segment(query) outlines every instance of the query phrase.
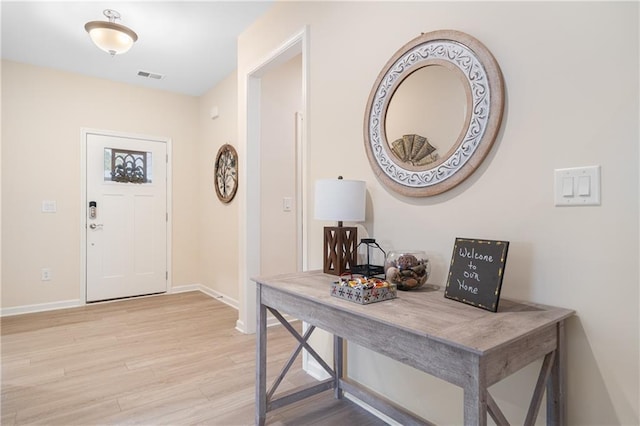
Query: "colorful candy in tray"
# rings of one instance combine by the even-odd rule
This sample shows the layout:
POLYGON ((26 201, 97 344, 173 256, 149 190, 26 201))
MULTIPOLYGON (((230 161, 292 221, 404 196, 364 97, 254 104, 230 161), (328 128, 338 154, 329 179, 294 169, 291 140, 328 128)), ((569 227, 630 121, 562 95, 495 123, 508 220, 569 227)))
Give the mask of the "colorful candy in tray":
POLYGON ((370 278, 362 276, 357 277, 350 274, 343 274, 337 282, 333 282, 331 286, 331 295, 340 298, 356 303, 363 304, 367 304, 380 301, 392 299, 397 297, 397 288, 395 284, 391 284, 386 281, 376 278, 370 278))
POLYGON ((359 277, 355 277, 350 274, 343 274, 339 279, 338 284, 343 285, 341 286, 347 285, 354 288, 364 288, 368 289, 375 288, 389 287, 390 284, 384 280, 376 278, 359 277))

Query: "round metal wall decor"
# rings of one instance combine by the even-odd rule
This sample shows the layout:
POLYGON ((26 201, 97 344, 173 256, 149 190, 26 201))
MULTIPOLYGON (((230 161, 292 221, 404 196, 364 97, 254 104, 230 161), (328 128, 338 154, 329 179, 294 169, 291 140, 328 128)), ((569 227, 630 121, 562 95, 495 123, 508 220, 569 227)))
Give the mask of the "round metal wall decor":
POLYGON ((218 151, 215 162, 214 177, 214 184, 216 193, 219 199, 224 203, 229 203, 234 197, 236 193, 238 185, 238 158, 236 150, 230 144, 224 144, 218 151))
MULTIPOLYGON (((423 34, 405 45, 388 61, 375 82, 366 107, 364 127, 365 147, 370 165, 383 184, 404 195, 415 197, 433 196, 453 188, 473 173, 488 153, 500 129, 504 106, 504 85, 501 72, 497 62, 486 47, 470 35, 452 30, 441 30, 423 34), (444 67, 457 75, 463 86, 467 105, 462 105, 463 123, 450 145, 438 150, 438 146, 430 144, 430 134, 417 134, 409 128, 406 134, 393 136, 392 140, 388 140, 386 119, 391 99, 408 77, 420 70, 434 66, 444 67)), ((414 95, 424 100, 431 95, 437 112, 438 103, 447 99, 447 95, 416 92, 414 95)))

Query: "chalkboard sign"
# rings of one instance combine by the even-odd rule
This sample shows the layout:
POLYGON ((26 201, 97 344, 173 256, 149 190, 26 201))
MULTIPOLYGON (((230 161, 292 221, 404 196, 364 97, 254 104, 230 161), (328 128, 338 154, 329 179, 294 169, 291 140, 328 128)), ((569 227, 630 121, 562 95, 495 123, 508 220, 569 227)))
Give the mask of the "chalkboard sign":
POLYGON ((494 312, 497 311, 509 243, 508 241, 502 241, 456 238, 445 292, 445 297, 452 299, 494 312))

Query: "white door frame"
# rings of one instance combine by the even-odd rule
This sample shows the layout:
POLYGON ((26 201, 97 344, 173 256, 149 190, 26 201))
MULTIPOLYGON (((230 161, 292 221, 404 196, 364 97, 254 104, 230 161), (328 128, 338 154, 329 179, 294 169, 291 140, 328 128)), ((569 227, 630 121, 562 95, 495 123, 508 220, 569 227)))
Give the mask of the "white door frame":
POLYGON ((255 283, 250 279, 260 273, 260 92, 261 78, 271 70, 300 54, 302 58, 302 116, 300 134, 297 138, 297 167, 296 198, 297 196, 299 264, 302 270, 307 270, 307 237, 308 229, 306 209, 307 203, 306 146, 308 123, 308 108, 307 91, 309 67, 308 58, 308 27, 305 27, 276 49, 254 67, 241 76, 246 95, 246 137, 240 173, 246 189, 240 199, 239 212, 239 281, 240 309, 236 328, 244 333, 256 333, 256 298, 255 283))
POLYGON ((171 169, 172 161, 172 140, 169 138, 126 133, 107 130, 102 130, 87 128, 81 128, 80 143, 80 161, 81 167, 80 190, 80 298, 81 304, 86 304, 86 287, 87 267, 86 263, 87 259, 86 247, 87 225, 87 207, 88 203, 86 191, 87 173, 87 161, 86 157, 87 147, 87 135, 92 134, 114 137, 120 137, 130 139, 138 139, 165 143, 167 155, 166 171, 167 211, 167 234, 166 245, 167 267, 168 276, 167 279, 167 291, 171 291, 172 267, 172 175, 171 169))

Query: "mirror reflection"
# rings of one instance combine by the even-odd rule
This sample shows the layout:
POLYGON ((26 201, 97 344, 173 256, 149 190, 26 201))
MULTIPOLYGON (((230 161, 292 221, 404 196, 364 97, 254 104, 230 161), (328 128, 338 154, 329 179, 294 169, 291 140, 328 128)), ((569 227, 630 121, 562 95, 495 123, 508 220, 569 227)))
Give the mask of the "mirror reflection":
POLYGON ((466 127, 468 98, 464 77, 459 70, 438 64, 432 64, 423 67, 410 74, 398 87, 389 103, 384 126, 390 151, 407 169, 418 169, 430 168, 447 158, 449 151, 454 150, 466 127))
POLYGON ((484 45, 470 35, 454 30, 439 30, 422 34, 404 45, 389 59, 373 85, 365 111, 364 144, 370 165, 383 184, 403 195, 415 197, 433 196, 449 190, 462 182, 476 170, 488 153, 500 130, 504 106, 504 85, 501 72, 495 59, 484 45))

